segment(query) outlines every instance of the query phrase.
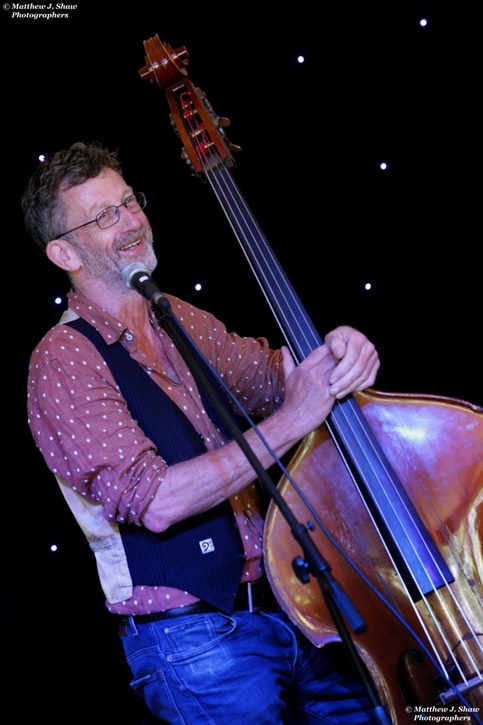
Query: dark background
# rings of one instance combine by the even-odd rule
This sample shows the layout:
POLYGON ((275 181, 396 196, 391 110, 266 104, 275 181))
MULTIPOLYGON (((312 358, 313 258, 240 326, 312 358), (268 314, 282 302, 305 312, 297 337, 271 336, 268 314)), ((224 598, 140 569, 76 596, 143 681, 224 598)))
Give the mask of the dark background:
POLYGON ((359 327, 377 344, 382 364, 376 388, 389 392, 430 393, 482 404, 481 365, 481 242, 479 182, 481 67, 474 3, 409 2, 311 3, 167 4, 142 0, 126 5, 80 1, 67 19, 14 19, 10 9, 2 12, 4 178, 2 216, 8 273, 4 282, 4 318, 7 322, 5 387, 6 465, 4 508, 4 626, 15 651, 11 691, 14 706, 25 723, 47 718, 49 723, 148 723, 147 717, 129 687, 130 677, 103 602, 92 557, 30 437, 26 421, 25 386, 29 352, 61 313, 53 298, 67 292, 65 275, 51 266, 24 231, 19 203, 26 180, 37 164, 37 156, 81 140, 97 139, 119 149, 128 182, 146 193, 159 261, 156 277, 161 287, 212 311, 241 334, 267 335, 275 346, 283 339, 210 187, 193 177, 180 157, 181 145, 170 126, 164 91, 142 80, 137 72, 145 63, 143 41, 155 35, 175 49, 185 45, 190 54, 189 75, 206 93, 219 115, 230 117, 229 139, 243 148, 233 175, 321 335, 340 322, 359 327), (300 52, 307 58, 302 66, 295 61, 300 52), (390 165, 385 173, 379 170, 381 160, 390 165))

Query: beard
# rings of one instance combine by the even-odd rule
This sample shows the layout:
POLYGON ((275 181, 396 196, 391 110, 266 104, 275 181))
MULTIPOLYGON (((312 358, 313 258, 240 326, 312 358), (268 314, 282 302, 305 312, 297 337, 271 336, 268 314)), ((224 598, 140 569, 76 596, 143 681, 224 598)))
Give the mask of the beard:
MULTIPOLYGON (((93 279, 100 280, 107 286, 116 285, 124 285, 122 274, 122 270, 127 266, 133 262, 139 262, 145 264, 151 274, 157 266, 157 259, 153 247, 152 229, 144 229, 144 245, 138 256, 133 256, 128 260, 123 259, 120 249, 127 244, 130 240, 124 240, 120 243, 108 254, 103 250, 92 248, 86 246, 78 247, 78 252, 82 259, 82 264, 85 272, 93 279)), ((139 239, 139 231, 135 237, 139 239)))

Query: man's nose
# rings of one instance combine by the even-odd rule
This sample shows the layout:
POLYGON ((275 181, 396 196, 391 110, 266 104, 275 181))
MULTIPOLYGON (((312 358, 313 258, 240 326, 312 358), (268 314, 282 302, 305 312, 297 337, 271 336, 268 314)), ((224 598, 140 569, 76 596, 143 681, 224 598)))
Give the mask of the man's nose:
POLYGON ((125 205, 120 205, 119 210, 120 215, 119 222, 123 228, 134 228, 140 225, 141 221, 140 219, 141 211, 134 212, 129 210, 125 205))

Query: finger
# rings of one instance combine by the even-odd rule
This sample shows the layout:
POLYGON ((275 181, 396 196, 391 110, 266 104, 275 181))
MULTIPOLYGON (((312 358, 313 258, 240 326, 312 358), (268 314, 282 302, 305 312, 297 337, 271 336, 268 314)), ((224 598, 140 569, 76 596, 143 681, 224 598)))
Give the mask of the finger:
POLYGON ((352 374, 354 378, 363 373, 367 367, 372 367, 374 361, 374 357, 378 356, 374 345, 362 335, 357 341, 354 339, 350 340, 344 356, 337 365, 331 377, 330 383, 336 385, 340 383, 345 377, 349 380, 352 374))
POLYGON ((331 383, 329 390, 330 394, 339 399, 352 392, 361 391, 373 385, 376 379, 380 364, 379 358, 375 349, 361 371, 356 367, 353 368, 345 375, 338 379, 335 383, 331 383))
POLYGON ((282 346, 281 348, 282 352, 283 364, 285 379, 287 379, 291 373, 292 373, 296 366, 296 364, 287 346, 282 346))
POLYGON ((326 345, 328 345, 333 355, 339 360, 343 358, 346 353, 347 349, 347 341, 344 337, 339 329, 338 329, 326 335, 325 341, 326 345))

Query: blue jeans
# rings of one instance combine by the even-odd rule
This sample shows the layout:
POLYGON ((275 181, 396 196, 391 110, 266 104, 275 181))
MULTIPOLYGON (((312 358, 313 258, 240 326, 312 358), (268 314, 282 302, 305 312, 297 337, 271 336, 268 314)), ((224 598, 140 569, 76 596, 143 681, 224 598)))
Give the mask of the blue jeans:
POLYGON ((373 722, 364 689, 357 679, 347 674, 341 664, 340 645, 331 645, 318 649, 310 643, 282 612, 270 613, 237 611, 232 616, 219 613, 195 614, 143 624, 134 624, 131 618, 122 640, 127 661, 133 674, 132 688, 139 693, 152 713, 158 718, 173 725, 306 725, 366 725, 373 722))

